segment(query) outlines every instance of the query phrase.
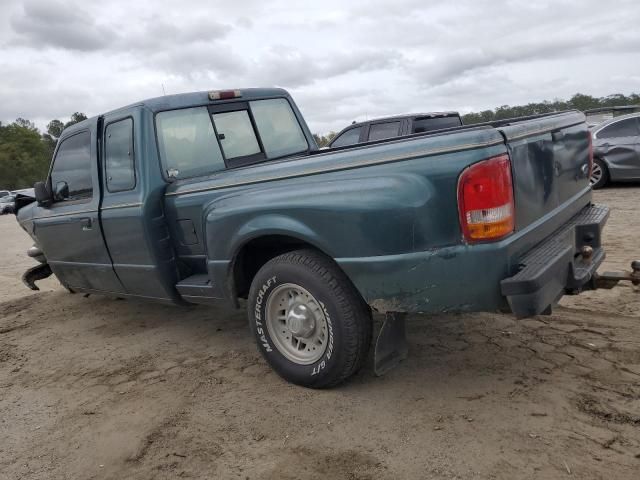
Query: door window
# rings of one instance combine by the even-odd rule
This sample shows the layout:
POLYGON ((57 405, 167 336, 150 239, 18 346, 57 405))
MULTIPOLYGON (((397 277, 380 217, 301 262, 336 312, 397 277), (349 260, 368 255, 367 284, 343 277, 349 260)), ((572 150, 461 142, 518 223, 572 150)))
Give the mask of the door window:
POLYGON ((412 133, 419 133, 436 130, 460 126, 461 124, 460 118, 456 116, 448 116, 446 117, 422 117, 414 120, 412 126, 412 133))
POLYGON ((599 132, 597 134, 597 138, 603 139, 635 136, 639 135, 637 118, 630 118, 628 119, 622 120, 612 124, 604 128, 599 132))
POLYGON ((86 131, 74 135, 63 140, 59 147, 55 157, 53 167, 51 173, 51 187, 55 188, 58 183, 62 182, 66 182, 68 189, 68 197, 63 200, 74 200, 87 199, 91 198, 93 189, 91 171, 91 160, 90 145, 91 139, 90 132, 86 131))
POLYGON ((391 122, 372 124, 369 131, 369 141, 380 140, 395 137, 399 135, 400 121, 391 122))
POLYGON ((107 189, 111 192, 116 192, 130 190, 134 188, 136 182, 134 164, 133 137, 133 121, 130 117, 129 118, 107 125, 105 132, 105 149, 106 181, 107 189))
POLYGON ((343 133, 338 137, 331 143, 331 147, 339 147, 351 145, 356 144, 359 142, 361 127, 356 127, 351 129, 350 129, 343 133))

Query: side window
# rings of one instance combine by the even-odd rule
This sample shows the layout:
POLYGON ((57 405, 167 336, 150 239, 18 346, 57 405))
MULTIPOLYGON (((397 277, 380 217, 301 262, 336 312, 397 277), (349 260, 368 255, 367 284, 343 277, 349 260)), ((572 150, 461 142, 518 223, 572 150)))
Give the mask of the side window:
POLYGON ((446 117, 424 117, 413 119, 412 129, 412 133, 419 133, 436 130, 454 127, 461 126, 461 122, 459 116, 448 116, 446 117))
POLYGON ((331 147, 339 147, 351 145, 355 144, 359 142, 360 133, 361 131, 361 127, 357 127, 348 130, 335 139, 331 144, 331 147))
POLYGON ((614 138, 634 136, 639 135, 637 119, 635 117, 619 121, 602 129, 601 131, 597 133, 597 138, 605 139, 606 138, 614 138))
POLYGON ((380 140, 394 137, 398 136, 400 125, 400 121, 390 122, 374 124, 370 125, 369 136, 369 141, 380 140))
POLYGON ((250 102, 251 110, 268 159, 301 152, 308 150, 308 144, 300 126, 287 100, 282 98, 250 102))
POLYGON ((59 182, 66 182, 68 189, 68 197, 64 200, 75 200, 91 198, 93 190, 91 171, 91 158, 90 149, 91 139, 90 132, 82 132, 62 140, 55 157, 51 174, 51 185, 54 189, 59 182))
POLYGON ((214 113, 213 117, 217 133, 226 159, 231 159, 253 155, 261 153, 260 147, 247 110, 237 110, 233 111, 220 113, 214 113))
POLYGON ((224 160, 214 132, 209 113, 206 107, 197 107, 178 110, 167 111, 158 113, 156 117, 156 125, 160 154, 164 169, 169 177, 184 178, 208 174, 225 169, 224 160))
POLYGON ((120 121, 108 124, 105 130, 105 153, 106 175, 106 183, 107 189, 111 192, 130 190, 134 188, 136 182, 134 164, 133 137, 133 120, 128 118, 120 121))

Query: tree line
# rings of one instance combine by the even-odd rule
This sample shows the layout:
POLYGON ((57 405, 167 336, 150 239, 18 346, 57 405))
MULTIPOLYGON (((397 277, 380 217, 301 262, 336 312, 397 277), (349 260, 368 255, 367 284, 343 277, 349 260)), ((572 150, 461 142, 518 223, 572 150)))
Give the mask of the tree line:
MULTIPOLYGON (((552 101, 534 102, 523 105, 512 106, 504 105, 491 110, 470 113, 462 115, 462 120, 465 125, 488 122, 496 120, 575 109, 583 111, 596 108, 630 105, 640 105, 640 94, 633 93, 629 95, 615 94, 602 97, 598 97, 577 93, 568 100, 556 99, 552 101)), ((314 134, 314 138, 320 147, 326 146, 337 135, 332 131, 325 135, 314 134)))
POLYGON ((20 118, 12 123, 5 125, 0 122, 0 189, 13 190, 32 187, 36 181, 44 180, 48 172, 48 167, 58 140, 64 129, 87 118, 84 113, 75 112, 66 123, 56 119, 48 123, 46 133, 41 133, 32 121, 20 118))
MULTIPOLYGON (((45 179, 51 158, 58 140, 64 129, 87 118, 85 114, 76 111, 66 123, 56 119, 48 123, 45 133, 41 133, 31 121, 21 118, 9 124, 3 125, 0 121, 0 189, 8 189, 12 190, 31 187, 34 182, 45 179)), ((491 110, 469 113, 462 116, 463 124, 471 124, 522 116, 572 109, 585 110, 596 108, 640 104, 640 94, 634 93, 629 95, 615 94, 603 97, 595 97, 578 93, 574 95, 568 100, 553 100, 514 106, 504 105, 491 110)), ((324 135, 318 134, 313 135, 319 147, 325 146, 335 137, 336 131, 324 135)))

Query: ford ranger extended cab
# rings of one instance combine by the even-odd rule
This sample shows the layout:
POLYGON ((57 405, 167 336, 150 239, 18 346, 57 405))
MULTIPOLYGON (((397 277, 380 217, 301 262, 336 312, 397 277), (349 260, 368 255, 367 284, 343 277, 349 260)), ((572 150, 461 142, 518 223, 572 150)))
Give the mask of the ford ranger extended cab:
POLYGON ((17 199, 17 220, 36 243, 27 253, 41 262, 22 277, 29 287, 52 272, 69 291, 148 299, 176 304, 206 304, 225 300, 236 306, 246 298, 251 329, 266 360, 286 380, 309 387, 330 387, 348 378, 363 364, 372 341, 372 311, 387 314, 375 346, 375 371, 381 374, 406 356, 404 314, 509 310, 520 317, 548 312, 561 295, 627 280, 638 281, 637 271, 598 277, 595 271, 605 257, 600 236, 609 212, 605 206, 592 204, 589 177, 591 162, 590 137, 582 113, 572 111, 408 135, 320 152, 290 94, 280 89, 246 89, 182 94, 151 99, 91 118, 66 129, 58 142, 47 179, 35 185, 35 201, 17 199))

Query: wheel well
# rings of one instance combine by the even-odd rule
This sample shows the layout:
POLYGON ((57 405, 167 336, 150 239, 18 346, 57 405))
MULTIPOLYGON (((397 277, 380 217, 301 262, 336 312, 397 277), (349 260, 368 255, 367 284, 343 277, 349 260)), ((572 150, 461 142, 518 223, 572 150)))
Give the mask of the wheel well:
POLYGON ((253 278, 263 265, 273 258, 290 251, 306 248, 317 249, 312 245, 297 238, 284 235, 269 235, 254 239, 243 245, 235 257, 231 269, 231 287, 233 298, 246 298, 248 294, 253 278))
POLYGON ((594 156, 594 163, 597 159, 598 160, 605 165, 604 166, 608 169, 608 164, 604 159, 603 157, 598 156, 594 156))

